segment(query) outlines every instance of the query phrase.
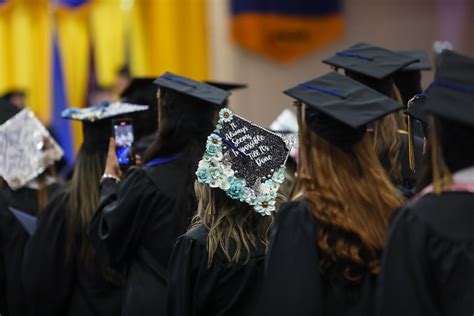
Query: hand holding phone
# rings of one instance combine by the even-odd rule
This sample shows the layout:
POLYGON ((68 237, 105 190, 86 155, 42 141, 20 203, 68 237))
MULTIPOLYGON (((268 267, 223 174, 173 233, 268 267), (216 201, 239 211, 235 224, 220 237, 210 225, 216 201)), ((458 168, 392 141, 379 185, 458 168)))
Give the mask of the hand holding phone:
POLYGON ((115 142, 116 150, 115 150, 118 162, 120 166, 129 166, 135 164, 135 159, 133 151, 134 137, 132 119, 122 119, 120 120, 113 120, 113 126, 115 142))

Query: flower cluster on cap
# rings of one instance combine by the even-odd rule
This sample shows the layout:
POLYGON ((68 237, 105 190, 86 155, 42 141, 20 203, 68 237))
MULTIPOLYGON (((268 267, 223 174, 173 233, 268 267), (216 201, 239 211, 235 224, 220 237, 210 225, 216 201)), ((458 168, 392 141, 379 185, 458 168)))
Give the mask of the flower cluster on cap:
POLYGON ((230 198, 244 202, 254 207, 255 210, 262 215, 269 215, 276 209, 275 202, 279 186, 285 179, 284 172, 286 167, 282 166, 276 171, 271 178, 253 188, 249 187, 245 180, 237 177, 231 165, 223 159, 223 141, 218 130, 222 129, 222 124, 232 121, 234 115, 229 109, 225 108, 219 112, 219 120, 214 133, 208 136, 206 144, 206 150, 203 157, 200 161, 196 172, 197 180, 201 183, 209 185, 212 188, 221 188, 230 198))

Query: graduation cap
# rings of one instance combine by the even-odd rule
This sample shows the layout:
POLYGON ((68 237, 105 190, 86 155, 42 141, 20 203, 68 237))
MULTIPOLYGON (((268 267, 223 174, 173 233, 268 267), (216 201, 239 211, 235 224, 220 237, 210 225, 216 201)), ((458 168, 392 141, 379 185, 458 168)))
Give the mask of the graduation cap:
POLYGON ((366 43, 358 43, 345 50, 337 52, 335 55, 322 61, 325 63, 331 65, 337 68, 344 68, 346 75, 390 97, 393 86, 393 82, 391 75, 405 67, 417 61, 417 59, 366 43))
POLYGON ((426 102, 427 109, 434 115, 453 120, 460 123, 470 126, 474 126, 474 59, 459 54, 450 50, 444 50, 440 56, 440 62, 436 70, 435 78, 428 89, 428 98, 426 102))
POLYGON ((428 125, 429 117, 428 108, 427 110, 426 103, 428 96, 426 93, 416 94, 408 103, 409 104, 408 108, 404 111, 405 114, 411 117, 420 121, 426 126, 428 125))
POLYGON ((225 104, 225 102, 231 93, 225 90, 216 87, 212 85, 197 81, 184 77, 168 72, 165 73, 153 82, 160 87, 172 90, 172 91, 193 97, 211 104, 221 109, 225 104))
POLYGON ((292 146, 292 140, 276 134, 253 123, 233 113, 225 107, 219 113, 219 120, 215 130, 208 138, 206 145, 206 150, 196 172, 198 182, 208 185, 212 188, 218 188, 224 191, 231 198, 252 205, 256 211, 263 215, 268 215, 275 210, 275 203, 279 186, 284 182, 285 165, 292 146))
POLYGON ((10 211, 29 235, 32 236, 36 230, 37 222, 37 217, 36 217, 25 212, 21 210, 12 207, 8 207, 10 211))
POLYGON ((426 51, 420 50, 411 50, 409 51, 399 51, 398 53, 405 55, 412 58, 415 58, 417 61, 405 67, 400 70, 401 72, 412 71, 427 71, 432 69, 432 66, 430 60, 426 51))
POLYGON ((62 112, 62 117, 66 119, 77 120, 82 122, 84 140, 83 144, 87 150, 106 149, 112 136, 112 130, 111 123, 112 119, 122 118, 130 114, 148 110, 148 105, 139 105, 120 102, 104 102, 102 104, 85 108, 68 108, 62 112))
POLYGON ((395 84, 399 90, 404 104, 407 105, 409 100, 413 98, 415 95, 420 94, 423 90, 422 91, 421 81, 422 77, 421 72, 423 70, 431 70, 431 64, 428 55, 425 51, 404 51, 400 53, 413 58, 417 58, 417 62, 413 63, 402 69, 397 72, 393 75, 393 79, 395 84))
POLYGON ((19 109, 6 99, 0 98, 0 125, 4 123, 21 111, 20 109, 19 109))
POLYGON ((130 83, 120 96, 122 102, 136 104, 149 105, 149 110, 140 112, 135 115, 135 120, 139 123, 136 124, 134 129, 137 139, 147 136, 157 131, 158 127, 158 110, 156 92, 157 94, 157 87, 154 83, 155 77, 137 77, 132 79, 130 83))
POLYGON ((15 190, 21 187, 42 173, 51 165, 62 158, 64 152, 59 146, 39 120, 29 109, 23 109, 0 126, 0 151, 2 154, 2 159, 0 159, 0 175, 7 183, 10 188, 15 190))
POLYGON ((218 88, 226 91, 230 91, 247 88, 247 84, 239 83, 220 82, 218 81, 204 81, 204 83, 211 85, 218 88))
POLYGON ((305 113, 305 119, 308 126, 320 136, 346 152, 351 151, 353 145, 359 142, 365 133, 367 124, 383 117, 402 108, 401 104, 390 98, 352 79, 335 72, 331 72, 317 78, 300 84, 283 92, 286 94, 306 104, 305 113))

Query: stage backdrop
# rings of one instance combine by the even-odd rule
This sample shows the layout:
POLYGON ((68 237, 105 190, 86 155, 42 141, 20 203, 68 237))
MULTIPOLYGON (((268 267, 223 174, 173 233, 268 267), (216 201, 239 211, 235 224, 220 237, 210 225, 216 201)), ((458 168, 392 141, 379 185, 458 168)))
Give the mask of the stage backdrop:
POLYGON ((288 62, 307 54, 342 35, 343 31, 343 19, 341 13, 341 0, 232 0, 231 5, 232 20, 231 30, 234 41, 240 46, 259 54, 281 62, 288 62))

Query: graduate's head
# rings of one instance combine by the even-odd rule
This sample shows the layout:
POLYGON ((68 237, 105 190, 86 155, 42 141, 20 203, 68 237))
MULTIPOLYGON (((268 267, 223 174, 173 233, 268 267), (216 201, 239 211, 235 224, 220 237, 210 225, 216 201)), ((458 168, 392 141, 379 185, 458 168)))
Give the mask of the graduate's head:
POLYGON ((433 181, 435 192, 439 193, 446 184, 450 184, 452 179, 450 174, 474 165, 474 59, 446 49, 441 53, 435 75, 435 79, 427 90, 426 106, 428 111, 434 118, 431 127, 432 135, 431 140, 433 181))
POLYGON ((216 251, 222 251, 229 261, 236 262, 248 257, 258 245, 267 245, 268 232, 272 221, 272 215, 278 206, 279 187, 285 182, 286 163, 292 146, 292 139, 281 136, 254 124, 226 109, 222 109, 219 113, 219 120, 214 130, 207 139, 205 153, 200 161, 196 172, 197 182, 195 187, 198 200, 198 211, 194 222, 203 225, 210 230, 207 238, 209 259, 210 264, 216 251))
POLYGON ((400 109, 401 105, 391 99, 352 80, 336 73, 330 73, 297 86, 284 92, 298 100, 300 132, 300 167, 298 172, 300 192, 294 198, 302 197, 308 201, 316 218, 323 224, 317 242, 325 257, 322 267, 324 270, 336 262, 346 262, 345 277, 350 280, 357 281, 359 276, 352 268, 357 267, 374 273, 378 272, 380 252, 383 246, 388 220, 392 212, 401 205, 401 198, 385 173, 373 148, 371 140, 367 132, 367 123, 400 109))
POLYGON ((208 134, 213 130, 219 109, 222 108, 230 93, 226 91, 210 85, 170 73, 166 73, 156 79, 154 83, 159 87, 157 94, 158 102, 158 110, 159 128, 158 137, 155 141, 148 149, 145 155, 145 162, 155 158, 157 156, 175 154, 179 152, 185 152, 194 157, 199 157, 203 154, 205 140, 208 134))
POLYGON ((67 220, 67 235, 68 245, 72 245, 76 242, 78 228, 83 233, 80 238, 82 247, 80 250, 83 259, 90 259, 92 253, 92 249, 88 242, 86 233, 88 225, 99 203, 99 186, 101 177, 104 171, 110 138, 114 136, 112 120, 117 119, 129 118, 132 113, 148 110, 148 106, 142 106, 117 102, 113 103, 104 103, 100 105, 81 109, 73 108, 66 109, 62 114, 62 118, 81 121, 83 133, 83 142, 76 158, 72 177, 68 185, 68 202, 69 206, 67 220))

